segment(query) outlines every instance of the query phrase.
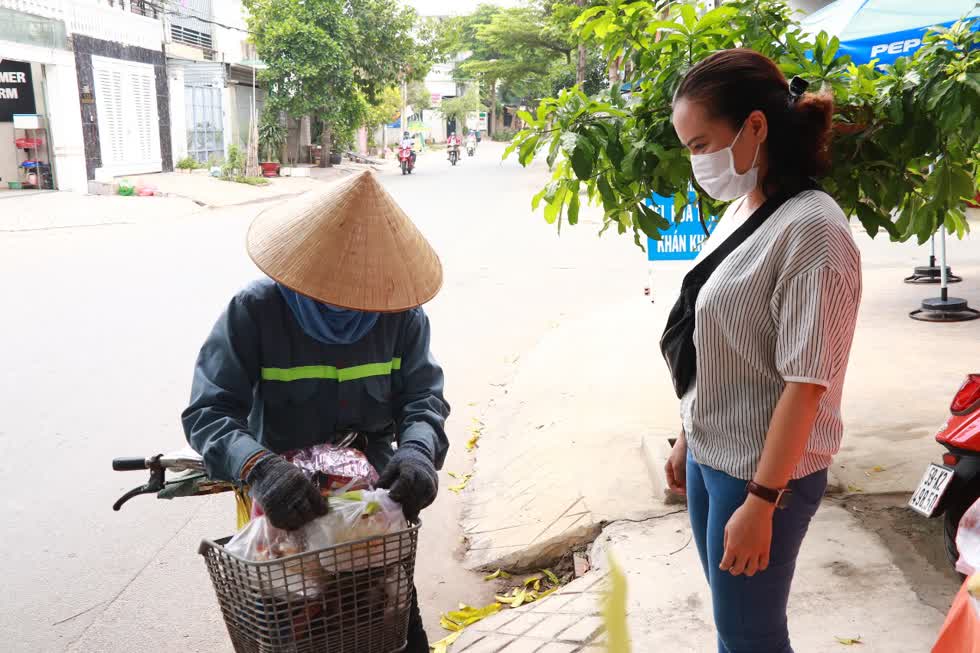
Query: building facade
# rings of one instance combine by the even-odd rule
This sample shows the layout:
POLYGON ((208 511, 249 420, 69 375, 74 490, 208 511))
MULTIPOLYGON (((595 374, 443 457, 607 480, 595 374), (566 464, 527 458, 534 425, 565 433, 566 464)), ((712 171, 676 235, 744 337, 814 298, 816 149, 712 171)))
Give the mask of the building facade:
POLYGON ((247 42, 248 35, 243 7, 239 0, 186 0, 178 13, 168 13, 166 18, 167 56, 171 90, 171 118, 175 144, 174 155, 175 161, 188 156, 200 162, 223 158, 232 144, 243 148, 247 146, 253 103, 258 117, 265 103, 265 92, 257 82, 257 68, 261 66, 251 44, 247 42))
POLYGON ((0 93, 0 179, 7 181, 18 175, 24 161, 34 158, 50 168, 54 188, 85 192, 100 169, 139 172, 167 169, 170 164, 168 142, 161 134, 161 109, 167 106, 166 80, 163 71, 161 21, 133 12, 128 2, 107 0, 0 0, 0 70, 22 66, 31 80, 18 89, 0 83, 9 90, 0 93), (10 94, 17 94, 17 113, 39 115, 40 129, 27 135, 13 126, 12 112, 2 106, 10 103, 10 94), (26 138, 41 145, 38 152, 14 145, 17 140, 26 138))
POLYGON ((114 177, 172 170, 176 161, 188 155, 202 162, 225 157, 231 144, 246 146, 253 112, 260 113, 266 96, 255 80, 256 67, 261 65, 247 41, 244 8, 238 0, 0 0, 0 185, 24 176, 25 160, 50 169, 54 188, 86 192, 91 180, 106 181, 114 177), (40 129, 29 132, 14 127, 13 114, 39 115, 40 129), (19 147, 43 142, 37 150, 19 147))

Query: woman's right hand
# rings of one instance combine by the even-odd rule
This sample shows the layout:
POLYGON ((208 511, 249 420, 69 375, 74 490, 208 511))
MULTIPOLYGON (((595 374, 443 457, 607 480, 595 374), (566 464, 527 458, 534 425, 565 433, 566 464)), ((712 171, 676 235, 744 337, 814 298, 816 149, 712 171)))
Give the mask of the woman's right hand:
POLYGON ((687 448, 686 439, 682 431, 680 436, 676 441, 665 465, 665 475, 668 486, 671 492, 681 495, 686 495, 686 470, 687 448))

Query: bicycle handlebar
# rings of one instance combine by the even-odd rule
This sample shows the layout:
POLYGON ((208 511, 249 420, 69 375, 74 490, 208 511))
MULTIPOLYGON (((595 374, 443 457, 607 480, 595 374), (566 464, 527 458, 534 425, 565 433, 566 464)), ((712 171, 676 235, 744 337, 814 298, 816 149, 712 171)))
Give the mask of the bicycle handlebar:
POLYGON ((146 458, 126 457, 112 459, 112 467, 114 471, 136 471, 148 469, 148 462, 146 458))

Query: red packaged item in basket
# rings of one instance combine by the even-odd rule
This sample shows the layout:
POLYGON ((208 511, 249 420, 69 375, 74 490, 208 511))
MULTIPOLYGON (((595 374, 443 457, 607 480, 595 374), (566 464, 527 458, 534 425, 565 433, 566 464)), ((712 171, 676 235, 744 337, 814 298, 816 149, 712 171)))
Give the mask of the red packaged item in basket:
MULTIPOLYGON (((364 453, 355 448, 330 444, 322 444, 303 449, 289 451, 282 454, 285 459, 303 470, 309 480, 316 484, 324 497, 339 492, 374 489, 379 479, 378 473, 370 463, 364 453)), ((264 511, 257 501, 253 500, 250 515, 252 519, 264 515, 264 511)))
POLYGON ((347 491, 373 489, 378 481, 379 476, 363 452, 357 449, 329 444, 323 444, 299 450, 287 452, 282 455, 290 462, 303 470, 311 481, 315 482, 320 489, 322 494, 327 495, 336 491, 347 491))

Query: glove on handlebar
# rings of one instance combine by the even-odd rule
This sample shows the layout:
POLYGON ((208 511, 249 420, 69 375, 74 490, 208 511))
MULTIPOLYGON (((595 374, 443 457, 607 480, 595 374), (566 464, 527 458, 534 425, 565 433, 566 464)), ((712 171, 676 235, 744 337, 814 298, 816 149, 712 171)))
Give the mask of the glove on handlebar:
POLYGON ((249 472, 246 481, 250 487, 253 495, 274 527, 287 530, 296 530, 317 517, 327 514, 328 506, 318 489, 310 482, 301 470, 278 455, 270 454, 260 459, 249 472))
POLYGON ((389 495, 391 499, 401 504, 407 521, 414 523, 418 521, 420 511, 430 505, 434 500, 438 490, 438 477, 434 464, 430 455, 410 443, 400 447, 394 454, 391 460, 380 476, 377 487, 390 489, 389 495))

